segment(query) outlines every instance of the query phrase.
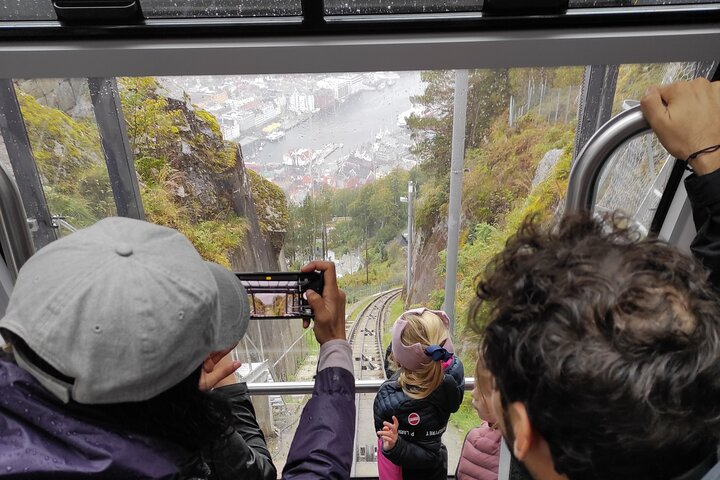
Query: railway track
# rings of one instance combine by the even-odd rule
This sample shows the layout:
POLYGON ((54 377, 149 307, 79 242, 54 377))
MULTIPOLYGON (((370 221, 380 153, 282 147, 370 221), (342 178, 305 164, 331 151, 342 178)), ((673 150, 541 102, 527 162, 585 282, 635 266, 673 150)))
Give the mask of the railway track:
MULTIPOLYGON (((359 380, 385 379, 384 362, 384 350, 382 344, 383 326, 389 311, 389 306, 401 293, 401 289, 393 289, 380 294, 361 311, 356 320, 350 327, 347 336, 353 352, 355 378, 359 380)), ((372 408, 375 394, 356 394, 356 407, 355 444, 352 476, 377 476, 377 471, 376 461, 377 457, 377 437, 375 433, 372 408)))

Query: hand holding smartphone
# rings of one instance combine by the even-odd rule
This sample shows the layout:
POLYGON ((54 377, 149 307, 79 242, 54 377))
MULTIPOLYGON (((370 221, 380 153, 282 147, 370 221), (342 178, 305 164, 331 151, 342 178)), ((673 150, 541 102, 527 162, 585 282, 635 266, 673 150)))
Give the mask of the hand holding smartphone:
POLYGON ((310 289, 322 296, 324 283, 322 272, 312 271, 314 272, 276 272, 234 273, 248 293, 251 318, 262 319, 308 318, 313 316, 311 309, 303 294, 310 289))

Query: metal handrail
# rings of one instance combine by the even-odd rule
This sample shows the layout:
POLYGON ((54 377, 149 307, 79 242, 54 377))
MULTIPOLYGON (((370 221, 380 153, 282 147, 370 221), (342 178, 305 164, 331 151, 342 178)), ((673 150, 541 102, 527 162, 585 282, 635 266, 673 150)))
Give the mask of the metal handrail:
POLYGON ((33 254, 35 250, 28 226, 28 218, 25 212, 18 189, 4 167, 0 166, 0 243, 7 266, 14 282, 21 267, 33 254))
POLYGON ((565 211, 567 213, 580 210, 593 211, 599 178, 603 168, 616 149, 624 143, 634 137, 651 131, 650 126, 640 110, 640 106, 636 106, 613 117, 606 123, 591 137, 578 156, 570 172, 565 211))
MULTIPOLYGON (((313 392, 314 382, 272 382, 268 383, 248 383, 247 386, 250 394, 259 395, 278 395, 301 394, 309 394, 313 392)), ((355 380, 356 393, 376 393, 380 387, 386 380, 378 379, 371 380, 355 380)), ((471 377, 465 377, 465 390, 468 391, 474 389, 475 379, 471 377)))

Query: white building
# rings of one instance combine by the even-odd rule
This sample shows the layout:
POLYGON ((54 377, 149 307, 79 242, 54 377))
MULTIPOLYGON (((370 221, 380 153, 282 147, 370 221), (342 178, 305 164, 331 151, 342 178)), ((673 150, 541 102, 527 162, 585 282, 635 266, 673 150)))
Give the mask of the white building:
POLYGON ((301 93, 295 88, 293 92, 289 98, 289 110, 297 114, 312 112, 315 108, 315 98, 313 94, 307 94, 301 93))

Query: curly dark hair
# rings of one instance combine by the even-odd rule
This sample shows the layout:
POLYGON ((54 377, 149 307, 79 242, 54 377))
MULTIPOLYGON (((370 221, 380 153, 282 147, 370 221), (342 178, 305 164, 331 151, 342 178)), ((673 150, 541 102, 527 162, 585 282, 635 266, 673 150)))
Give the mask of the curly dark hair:
POLYGON ((598 220, 585 213, 565 217, 555 228, 542 228, 536 219, 528 218, 492 263, 478 284, 470 318, 477 330, 483 325, 483 306, 488 304, 491 320, 485 329, 481 351, 505 405, 520 401, 526 406, 531 423, 549 445, 556 470, 572 479, 653 480, 670 479, 695 467, 714 452, 720 438, 720 303, 701 264, 658 239, 645 239, 627 226, 628 219, 615 214, 598 220))

